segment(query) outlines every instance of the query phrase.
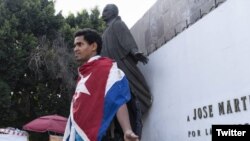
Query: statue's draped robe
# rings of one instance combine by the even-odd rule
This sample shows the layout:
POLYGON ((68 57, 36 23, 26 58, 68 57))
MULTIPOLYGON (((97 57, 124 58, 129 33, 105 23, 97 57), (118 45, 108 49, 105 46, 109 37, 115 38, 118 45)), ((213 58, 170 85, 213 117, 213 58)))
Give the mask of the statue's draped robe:
MULTIPOLYGON (((108 26, 104 32, 102 37, 103 39, 103 45, 101 55, 109 57, 113 59, 117 62, 118 66, 121 70, 123 70, 129 81, 129 83, 131 90, 132 96, 132 100, 136 98, 137 99, 138 99, 139 104, 137 102, 137 105, 139 105, 142 115, 143 114, 148 111, 148 110, 152 103, 152 98, 148 87, 144 77, 143 75, 138 68, 137 65, 138 60, 135 59, 134 54, 139 51, 136 43, 130 31, 123 21, 122 21, 120 17, 118 16, 110 22, 108 26)), ((129 110, 131 110, 131 105, 128 104, 129 110)))

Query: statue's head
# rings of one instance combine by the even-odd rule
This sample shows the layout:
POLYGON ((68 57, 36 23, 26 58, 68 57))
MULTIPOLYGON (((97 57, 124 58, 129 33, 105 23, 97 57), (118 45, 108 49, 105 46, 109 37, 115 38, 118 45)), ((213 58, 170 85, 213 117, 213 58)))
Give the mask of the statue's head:
POLYGON ((102 17, 105 22, 108 22, 118 16, 119 10, 118 12, 118 7, 114 4, 107 4, 104 9, 102 13, 102 17))

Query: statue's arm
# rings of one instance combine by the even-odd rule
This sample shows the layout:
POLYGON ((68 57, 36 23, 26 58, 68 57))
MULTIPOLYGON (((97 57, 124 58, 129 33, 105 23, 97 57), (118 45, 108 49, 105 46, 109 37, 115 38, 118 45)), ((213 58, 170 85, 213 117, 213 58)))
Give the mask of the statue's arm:
POLYGON ((124 48, 128 52, 133 55, 136 60, 142 62, 143 64, 147 64, 148 63, 148 59, 147 57, 143 55, 144 54, 138 51, 138 47, 130 31, 124 22, 120 21, 118 21, 113 25, 114 33, 116 34, 118 41, 122 48, 124 48))

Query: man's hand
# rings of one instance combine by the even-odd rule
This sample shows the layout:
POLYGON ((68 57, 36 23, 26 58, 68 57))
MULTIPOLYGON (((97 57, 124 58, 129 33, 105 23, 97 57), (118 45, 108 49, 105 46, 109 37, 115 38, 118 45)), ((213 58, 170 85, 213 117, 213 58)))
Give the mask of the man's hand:
POLYGON ((124 134, 124 141, 139 141, 139 137, 131 130, 127 130, 124 134))
POLYGON ((143 63, 144 65, 148 63, 148 58, 147 57, 143 55, 143 53, 138 52, 134 54, 135 58, 139 61, 143 63))

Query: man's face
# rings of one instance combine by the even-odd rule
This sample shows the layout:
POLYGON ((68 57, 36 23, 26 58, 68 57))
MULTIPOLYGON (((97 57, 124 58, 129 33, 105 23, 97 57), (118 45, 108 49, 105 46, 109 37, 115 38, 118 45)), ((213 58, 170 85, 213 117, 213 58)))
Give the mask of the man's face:
POLYGON ((90 58, 91 57, 92 57, 96 49, 95 47, 96 43, 90 44, 85 40, 84 41, 84 36, 77 36, 76 38, 75 36, 74 43, 74 51, 76 60, 83 64, 84 63, 86 63, 90 58))
POLYGON ((111 6, 109 5, 105 7, 102 13, 102 17, 105 22, 107 22, 114 18, 115 16, 115 15, 114 11, 113 11, 111 6))

